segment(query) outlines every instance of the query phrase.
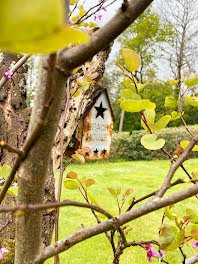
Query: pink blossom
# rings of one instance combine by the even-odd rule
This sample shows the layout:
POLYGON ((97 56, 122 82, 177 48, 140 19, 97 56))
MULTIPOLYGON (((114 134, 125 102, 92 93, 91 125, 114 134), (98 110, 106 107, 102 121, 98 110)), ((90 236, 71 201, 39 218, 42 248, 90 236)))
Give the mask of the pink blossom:
POLYGON ((0 247, 0 259, 4 258, 3 257, 3 253, 8 253, 10 251, 6 248, 2 247, 1 249, 0 247))
POLYGON ((104 5, 103 9, 106 13, 107 10, 107 7, 105 6, 104 5))
POLYGON ((98 15, 99 20, 103 19, 102 18, 102 15, 98 15))
POLYGON ((165 251, 164 250, 160 250, 160 255, 163 259, 165 256, 165 251))
POLYGON ((99 3, 102 3, 103 1, 104 0, 99 0, 99 3))
POLYGON ((198 241, 194 240, 193 246, 191 247, 196 248, 198 247, 198 241))
POLYGON ((13 74, 13 72, 9 70, 10 71, 5 72, 5 76, 6 75, 8 79, 11 79, 13 74))
POLYGON ((94 18, 95 22, 97 20, 97 16, 95 14, 94 18))
POLYGON ((73 22, 69 19, 68 21, 69 25, 73 25, 73 22))
POLYGON ((147 244, 146 246, 147 254, 147 258, 149 262, 152 262, 152 257, 157 258, 158 256, 158 252, 150 245, 152 244, 147 244))

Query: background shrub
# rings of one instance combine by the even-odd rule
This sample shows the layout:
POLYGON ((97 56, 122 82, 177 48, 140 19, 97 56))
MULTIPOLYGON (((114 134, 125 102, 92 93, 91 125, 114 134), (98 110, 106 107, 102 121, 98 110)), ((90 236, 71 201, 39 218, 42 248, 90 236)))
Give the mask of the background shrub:
MULTIPOLYGON (((146 149, 141 145, 140 141, 142 136, 147 133, 143 130, 136 130, 129 134, 129 132, 114 133, 112 139, 110 159, 139 160, 146 160, 165 159, 169 159, 161 150, 151 151, 146 149)), ((190 136, 184 127, 175 127, 173 128, 166 128, 157 133, 158 138, 164 138, 166 142, 165 146, 166 150, 168 150, 170 154, 173 154, 174 150, 178 147, 181 140, 190 140, 190 136)), ((194 134, 198 131, 198 125, 190 126, 189 127, 194 134)), ((198 152, 192 152, 189 158, 198 157, 198 152)))

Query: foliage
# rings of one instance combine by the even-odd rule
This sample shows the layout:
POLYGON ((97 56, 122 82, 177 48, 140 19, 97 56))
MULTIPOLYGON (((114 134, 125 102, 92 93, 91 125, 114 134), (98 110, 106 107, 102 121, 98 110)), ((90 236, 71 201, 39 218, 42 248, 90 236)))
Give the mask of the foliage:
POLYGON ((41 5, 39 0, 35 1, 33 7, 31 2, 27 1, 26 2, 11 0, 9 1, 4 1, 1 4, 0 15, 1 19, 0 20, 1 32, 0 49, 16 53, 27 53, 31 54, 38 53, 51 53, 56 51, 61 48, 68 46, 71 43, 88 42, 88 36, 84 33, 75 29, 65 26, 64 19, 64 8, 63 1, 59 0, 48 0, 47 5, 43 1, 41 5), (17 9, 17 17, 15 14, 17 9))
POLYGON ((160 21, 160 17, 149 8, 148 8, 121 36, 119 40, 122 47, 129 48, 136 51, 140 55, 142 62, 141 68, 137 72, 136 76, 138 76, 143 83, 143 76, 144 78, 148 66, 151 67, 152 63, 154 68, 158 67, 154 63, 154 59, 159 59, 159 52, 156 52, 156 49, 160 50, 160 46, 163 43, 171 42, 174 35, 171 25, 164 24, 160 21))
MULTIPOLYGON (((146 149, 142 146, 140 142, 142 136, 146 134, 146 132, 142 130, 138 131, 133 131, 131 135, 127 132, 118 133, 114 133, 112 139, 111 152, 110 156, 111 160, 117 159, 132 160, 153 160, 157 159, 161 160, 166 158, 160 150, 156 151, 150 151, 146 149)), ((180 143, 184 138, 188 140, 191 138, 188 133, 183 126, 178 128, 174 127, 175 128, 166 128, 157 133, 159 138, 164 138, 166 142, 165 146, 169 151, 170 153, 174 154, 175 149, 180 145, 180 143)), ((198 126, 196 125, 194 126, 188 126, 194 134, 198 130, 198 126)), ((198 157, 197 152, 193 152, 190 157, 198 157)))

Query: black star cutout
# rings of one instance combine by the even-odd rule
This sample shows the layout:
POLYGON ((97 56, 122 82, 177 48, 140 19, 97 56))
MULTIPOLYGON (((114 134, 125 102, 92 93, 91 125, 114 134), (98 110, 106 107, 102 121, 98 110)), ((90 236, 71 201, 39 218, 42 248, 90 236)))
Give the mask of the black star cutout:
POLYGON ((100 151, 96 148, 93 152, 96 154, 100 151))
POLYGON ((96 118, 100 116, 104 119, 104 112, 108 109, 104 108, 103 109, 102 103, 103 102, 101 102, 99 107, 95 107, 95 108, 97 112, 96 118))
POLYGON ((108 150, 103 149, 105 150, 102 150, 102 155, 105 155, 107 151, 108 150))

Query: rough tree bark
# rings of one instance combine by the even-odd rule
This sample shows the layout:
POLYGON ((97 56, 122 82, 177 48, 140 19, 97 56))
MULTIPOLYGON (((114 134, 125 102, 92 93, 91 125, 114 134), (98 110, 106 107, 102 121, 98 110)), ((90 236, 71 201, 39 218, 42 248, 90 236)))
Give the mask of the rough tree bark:
MULTIPOLYGON (((28 69, 27 64, 24 64, 13 76, 11 80, 6 83, 4 87, 0 91, 0 139, 5 139, 7 143, 15 148, 21 148, 27 135, 27 130, 30 118, 31 110, 26 104, 26 76, 28 69)), ((15 216, 10 213, 2 213, 0 216, 0 235, 1 239, 10 251, 6 255, 2 261, 10 264, 14 262, 14 249, 15 227, 15 216)), ((53 230, 54 218, 50 213, 45 212, 43 220, 43 242, 46 246, 50 244, 53 230)), ((45 187, 45 202, 51 202, 55 201, 54 188, 54 179, 52 169, 52 161, 48 171, 48 176, 45 187)), ((8 70, 13 63, 18 61, 20 57, 9 53, 1 53, 0 72, 0 78, 2 78, 3 74, 8 70)), ((0 148, 0 167, 6 164, 12 167, 16 157, 16 155, 0 148)), ((10 195, 6 195, 6 202, 1 206, 9 205, 12 201, 16 203, 16 199, 10 195)))

